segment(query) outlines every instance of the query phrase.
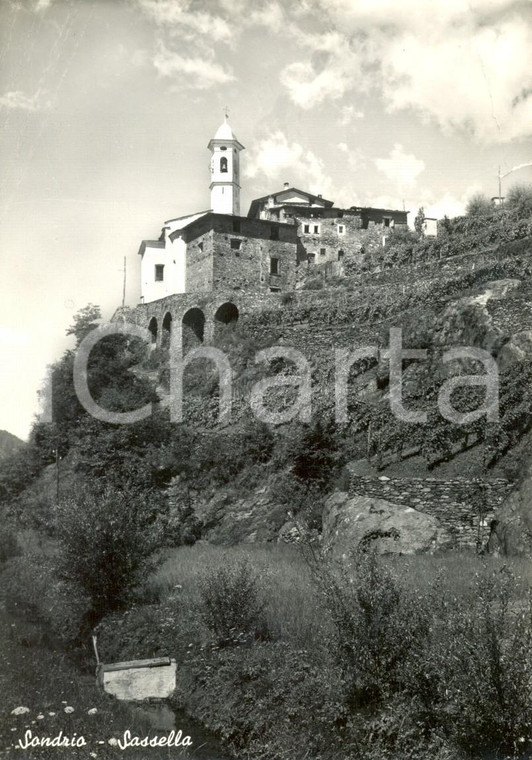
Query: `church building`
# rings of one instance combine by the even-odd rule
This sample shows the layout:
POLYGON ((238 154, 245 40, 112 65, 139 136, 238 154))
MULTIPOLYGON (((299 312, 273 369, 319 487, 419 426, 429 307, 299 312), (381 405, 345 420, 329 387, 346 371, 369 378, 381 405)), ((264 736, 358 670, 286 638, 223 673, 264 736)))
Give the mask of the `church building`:
POLYGON ((141 303, 147 304, 179 294, 208 293, 280 293, 295 290, 299 272, 325 265, 340 267, 348 260, 356 267, 370 248, 383 245, 395 226, 407 224, 407 211, 358 207, 339 208, 331 201, 285 184, 281 190, 252 201, 247 216, 242 216, 240 209, 240 157, 244 147, 233 133, 226 116, 224 121, 208 144, 211 155, 210 209, 165 221, 159 239, 142 241, 139 251, 141 258, 141 303))

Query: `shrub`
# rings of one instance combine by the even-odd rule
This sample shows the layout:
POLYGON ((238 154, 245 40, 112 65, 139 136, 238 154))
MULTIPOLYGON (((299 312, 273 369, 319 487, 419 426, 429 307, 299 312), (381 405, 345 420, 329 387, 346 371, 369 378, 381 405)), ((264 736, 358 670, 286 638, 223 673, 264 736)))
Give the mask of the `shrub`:
POLYGON ((234 567, 223 567, 206 575, 200 585, 200 615, 205 625, 213 635, 218 644, 225 645, 250 639, 267 638, 265 616, 265 602, 258 578, 247 560, 243 560, 234 567))
POLYGON ((105 614, 123 606, 138 588, 154 565, 153 553, 160 537, 157 523, 153 523, 151 511, 143 496, 133 491, 118 491, 108 486, 101 490, 81 490, 79 494, 61 502, 56 511, 56 527, 59 546, 58 569, 61 577, 78 587, 91 601, 91 624, 95 623, 105 614))
POLYGON ((307 426, 296 428, 296 438, 293 444, 293 451, 292 456, 294 475, 303 482, 315 484, 319 489, 326 489, 333 478, 344 464, 343 457, 338 448, 334 424, 319 420, 307 426))
POLYGON ((471 217, 487 215, 493 212, 493 207, 489 199, 483 193, 475 193, 468 201, 466 209, 466 214, 471 217))
POLYGON ((477 576, 474 587, 476 602, 466 604, 464 598, 441 607, 430 654, 425 663, 425 668, 439 674, 436 684, 432 720, 436 726, 439 722, 458 747, 468 752, 493 751, 521 754, 532 746, 532 604, 516 604, 516 579, 504 568, 495 574, 477 576))
POLYGON ((201 538, 203 524, 197 517, 189 496, 182 488, 182 498, 180 502, 168 517, 168 520, 165 531, 165 543, 177 546, 184 545, 191 545, 201 538))
POLYGON ((314 576, 325 597, 336 631, 336 647, 337 657, 348 685, 349 701, 354 708, 383 704, 388 697, 404 690, 406 664, 422 647, 429 625, 428 609, 403 589, 373 551, 359 551, 354 553, 349 567, 333 570, 329 565, 313 563, 314 576))
POLYGON ((532 215, 532 184, 515 184, 509 189, 506 200, 506 204, 508 208, 515 212, 518 218, 523 218, 532 215))

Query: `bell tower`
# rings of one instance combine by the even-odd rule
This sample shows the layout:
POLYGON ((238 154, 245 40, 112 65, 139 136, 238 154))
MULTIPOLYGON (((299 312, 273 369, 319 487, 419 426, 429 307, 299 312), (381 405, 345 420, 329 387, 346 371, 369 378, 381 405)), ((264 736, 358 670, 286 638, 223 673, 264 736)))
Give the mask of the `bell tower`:
POLYGON ((240 215, 240 177, 239 154, 244 148, 233 133, 228 121, 228 116, 226 112, 224 121, 218 129, 216 133, 209 143, 208 148, 211 152, 211 181, 210 185, 211 197, 211 208, 213 212, 225 214, 240 215))

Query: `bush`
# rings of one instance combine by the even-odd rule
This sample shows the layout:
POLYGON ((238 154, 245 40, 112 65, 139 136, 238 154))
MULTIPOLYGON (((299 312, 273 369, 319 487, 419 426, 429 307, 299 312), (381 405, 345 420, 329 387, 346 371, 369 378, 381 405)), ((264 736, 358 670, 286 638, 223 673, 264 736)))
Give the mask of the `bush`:
POLYGON ((236 643, 251 639, 267 638, 267 630, 265 614, 265 603, 258 578, 246 559, 233 567, 224 567, 205 576, 200 584, 200 615, 205 625, 213 635, 217 643, 221 645, 236 643))
POLYGON ((532 184, 515 184, 509 189, 506 200, 507 207, 513 211, 518 218, 524 218, 530 216, 532 213, 532 184))
POLYGON ((517 592, 516 579, 504 567, 502 571, 477 577, 474 587, 476 599, 473 604, 455 600, 440 607, 431 648, 423 667, 438 674, 433 694, 432 721, 436 725, 440 724, 456 745, 468 752, 495 751, 518 754, 532 748, 532 599, 529 604, 516 603, 517 592))
POLYGON ((60 577, 73 584, 91 600, 90 624, 95 624, 104 614, 120 608, 133 596, 154 566, 153 553, 160 539, 158 523, 154 523, 150 508, 140 493, 129 491, 118 491, 108 486, 101 490, 81 490, 79 494, 61 502, 56 511, 56 530, 60 548, 58 562, 60 577))
POLYGON ((468 201, 466 209, 466 214, 471 217, 487 215, 493 212, 493 206, 489 199, 483 193, 476 193, 468 201))
POLYGON ((387 698, 405 689, 405 670, 410 659, 421 651, 429 625, 428 610, 403 588, 373 551, 358 551, 353 556, 349 567, 334 571, 327 565, 313 564, 315 578, 324 595, 336 629, 336 644, 337 657, 347 683, 349 703, 355 708, 383 704, 387 698))

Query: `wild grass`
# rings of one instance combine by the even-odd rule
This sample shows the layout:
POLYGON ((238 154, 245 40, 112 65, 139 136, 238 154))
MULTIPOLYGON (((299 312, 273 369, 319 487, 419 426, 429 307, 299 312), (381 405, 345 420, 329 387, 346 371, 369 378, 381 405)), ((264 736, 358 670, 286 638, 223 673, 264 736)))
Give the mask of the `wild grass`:
POLYGON ((165 550, 166 558, 158 570, 149 581, 149 592, 163 600, 174 594, 176 586, 180 586, 180 596, 184 606, 193 606, 199 597, 201 582, 207 573, 213 573, 227 567, 235 568, 240 562, 247 560, 260 580, 260 585, 266 601, 266 622, 272 637, 290 642, 299 647, 313 646, 327 634, 328 625, 324 615, 319 614, 321 602, 308 565, 299 547, 285 544, 240 545, 229 548, 200 543, 191 546, 165 550))

